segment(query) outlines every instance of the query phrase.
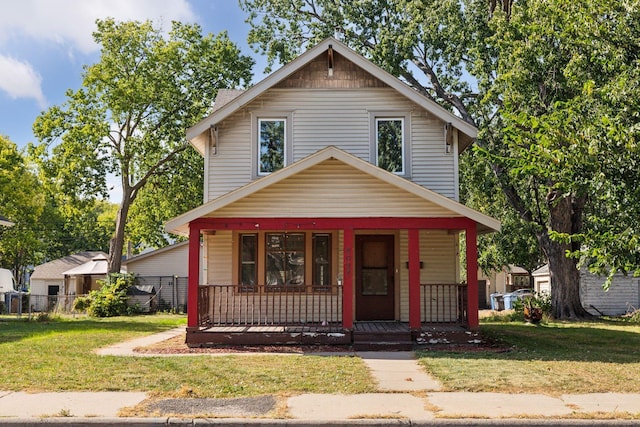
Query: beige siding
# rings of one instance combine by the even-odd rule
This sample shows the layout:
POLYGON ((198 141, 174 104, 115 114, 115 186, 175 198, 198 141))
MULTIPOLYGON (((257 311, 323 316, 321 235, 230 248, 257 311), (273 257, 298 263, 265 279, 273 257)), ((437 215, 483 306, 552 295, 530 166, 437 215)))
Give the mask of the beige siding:
POLYGON ((217 231, 215 235, 211 236, 207 236, 207 279, 205 283, 223 285, 232 285, 233 247, 232 231, 217 231))
POLYGON ((328 160, 318 165, 251 195, 213 213, 217 217, 259 217, 282 216, 287 217, 384 216, 400 216, 404 217, 419 216, 443 217, 452 216, 451 212, 419 197, 403 191, 392 185, 384 183, 373 177, 335 160, 328 160))
MULTIPOLYGON (((420 259, 423 263, 423 267, 420 272, 420 284, 452 284, 456 282, 456 240, 457 236, 446 231, 432 231, 422 230, 420 234, 420 259)), ((400 284, 400 321, 409 321, 409 287, 408 278, 409 274, 406 264, 408 257, 408 234, 406 230, 400 230, 400 264, 399 268, 400 284)), ((442 292, 434 297, 434 302, 442 306, 450 307, 453 302, 452 295, 442 292)), ((455 313, 443 313, 437 317, 439 321, 451 320, 450 315, 455 319, 455 313)), ((429 307, 425 307, 422 303, 423 309, 423 319, 426 314, 424 310, 429 311, 429 307)), ((420 298, 424 301, 424 294, 420 298)))
POLYGON ((218 125, 218 133, 219 141, 216 155, 210 154, 209 163, 209 170, 205 177, 208 181, 208 194, 205 202, 221 196, 250 182, 252 177, 251 142, 251 128, 250 115, 245 112, 240 112, 229 119, 218 125))
POLYGON ((300 160, 327 146, 336 146, 366 161, 370 161, 370 121, 375 112, 384 112, 410 113, 412 180, 424 186, 449 197, 455 197, 455 168, 454 155, 444 153, 443 122, 435 118, 390 88, 371 88, 367 89, 326 89, 320 90, 298 89, 271 89, 218 126, 219 138, 218 153, 209 157, 208 190, 208 201, 250 182, 252 178, 252 163, 251 112, 290 112, 292 117, 293 161, 300 160))
POLYGON ((139 260, 132 259, 127 264, 127 272, 142 276, 173 276, 186 277, 188 274, 188 245, 183 245, 174 249, 149 256, 139 260))
POLYGON ((592 314, 620 315, 640 307, 640 279, 620 274, 616 274, 608 291, 605 292, 602 286, 606 278, 597 276, 589 273, 583 269, 580 274, 581 299, 583 307, 592 314))

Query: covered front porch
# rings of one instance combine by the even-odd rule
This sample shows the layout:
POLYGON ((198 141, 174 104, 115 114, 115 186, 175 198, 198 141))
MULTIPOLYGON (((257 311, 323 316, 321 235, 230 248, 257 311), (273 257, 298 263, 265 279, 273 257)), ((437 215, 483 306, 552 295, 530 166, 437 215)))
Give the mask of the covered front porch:
MULTIPOLYGON (((200 218, 190 222, 189 291, 187 343, 191 346, 281 344, 317 344, 366 346, 376 342, 393 344, 403 348, 412 345, 424 329, 434 325, 474 327, 478 325, 476 222, 467 218, 419 218, 390 217, 386 218, 200 218), (262 282, 250 283, 233 273, 231 283, 199 283, 201 241, 214 245, 225 240, 225 232, 235 246, 246 233, 257 234, 257 230, 267 230, 265 236, 275 234, 288 235, 319 232, 332 235, 339 259, 331 272, 329 281, 317 282, 315 274, 309 274, 306 281, 296 285, 270 284, 263 271, 260 275, 262 282), (437 259, 424 252, 433 252, 425 242, 436 239, 451 241, 459 239, 459 233, 464 233, 466 245, 466 277, 460 281, 452 280, 442 284, 428 275, 436 269, 437 259), (375 262, 385 241, 390 241, 389 268, 372 265, 365 269, 367 263, 375 262), (376 276, 385 276, 385 291, 375 288, 368 289, 363 282, 376 280, 376 276), (378 253, 369 261, 362 256, 366 251, 378 253), (390 303, 385 303, 385 293, 390 295, 390 303)), ((232 270, 242 269, 240 261, 226 266, 232 270)), ((444 258, 456 256, 453 249, 444 258)), ((240 256, 235 248, 234 260, 240 256)), ((217 253, 210 247, 206 252, 217 253)))

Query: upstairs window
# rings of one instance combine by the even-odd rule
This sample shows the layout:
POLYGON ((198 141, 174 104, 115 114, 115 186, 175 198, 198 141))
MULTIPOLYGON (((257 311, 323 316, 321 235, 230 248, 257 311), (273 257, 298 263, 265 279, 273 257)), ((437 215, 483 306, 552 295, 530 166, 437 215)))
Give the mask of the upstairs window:
POLYGON ((388 171, 401 175, 405 175, 405 165, 404 159, 405 155, 404 130, 404 118, 383 117, 385 118, 375 118, 375 134, 376 162, 377 166, 388 171))
POLYGON ((286 119, 282 118, 266 118, 262 119, 258 119, 258 165, 257 169, 258 175, 266 175, 283 168, 286 163, 286 119))

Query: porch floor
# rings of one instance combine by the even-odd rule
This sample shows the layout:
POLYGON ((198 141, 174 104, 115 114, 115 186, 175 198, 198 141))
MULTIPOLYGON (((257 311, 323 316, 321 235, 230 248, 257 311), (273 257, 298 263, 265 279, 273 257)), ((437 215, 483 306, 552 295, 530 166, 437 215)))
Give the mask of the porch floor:
POLYGON ((344 330, 341 325, 330 325, 314 324, 289 326, 281 325, 216 325, 203 328, 188 329, 187 338, 187 344, 191 347, 202 347, 226 345, 336 345, 352 347, 356 350, 374 350, 378 349, 399 350, 409 350, 417 344, 434 343, 435 339, 439 344, 451 342, 451 336, 455 336, 462 340, 467 339, 467 330, 463 325, 449 324, 441 325, 423 324, 420 330, 411 330, 408 323, 393 321, 354 321, 353 330, 344 330))

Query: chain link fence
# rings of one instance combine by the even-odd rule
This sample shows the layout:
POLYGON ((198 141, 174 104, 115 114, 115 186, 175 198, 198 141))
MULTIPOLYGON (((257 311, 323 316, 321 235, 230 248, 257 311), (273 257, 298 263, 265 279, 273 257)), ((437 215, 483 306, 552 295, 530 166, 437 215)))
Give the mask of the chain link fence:
MULTIPOLYGON (((130 292, 128 304, 136 307, 142 312, 155 312, 159 311, 181 313, 186 313, 187 307, 187 296, 188 278, 175 276, 136 276, 136 286, 130 292)), ((73 308, 75 299, 85 295, 40 295, 24 292, 9 292, 0 295, 0 314, 6 314, 20 316, 41 313, 75 313, 73 308)))

